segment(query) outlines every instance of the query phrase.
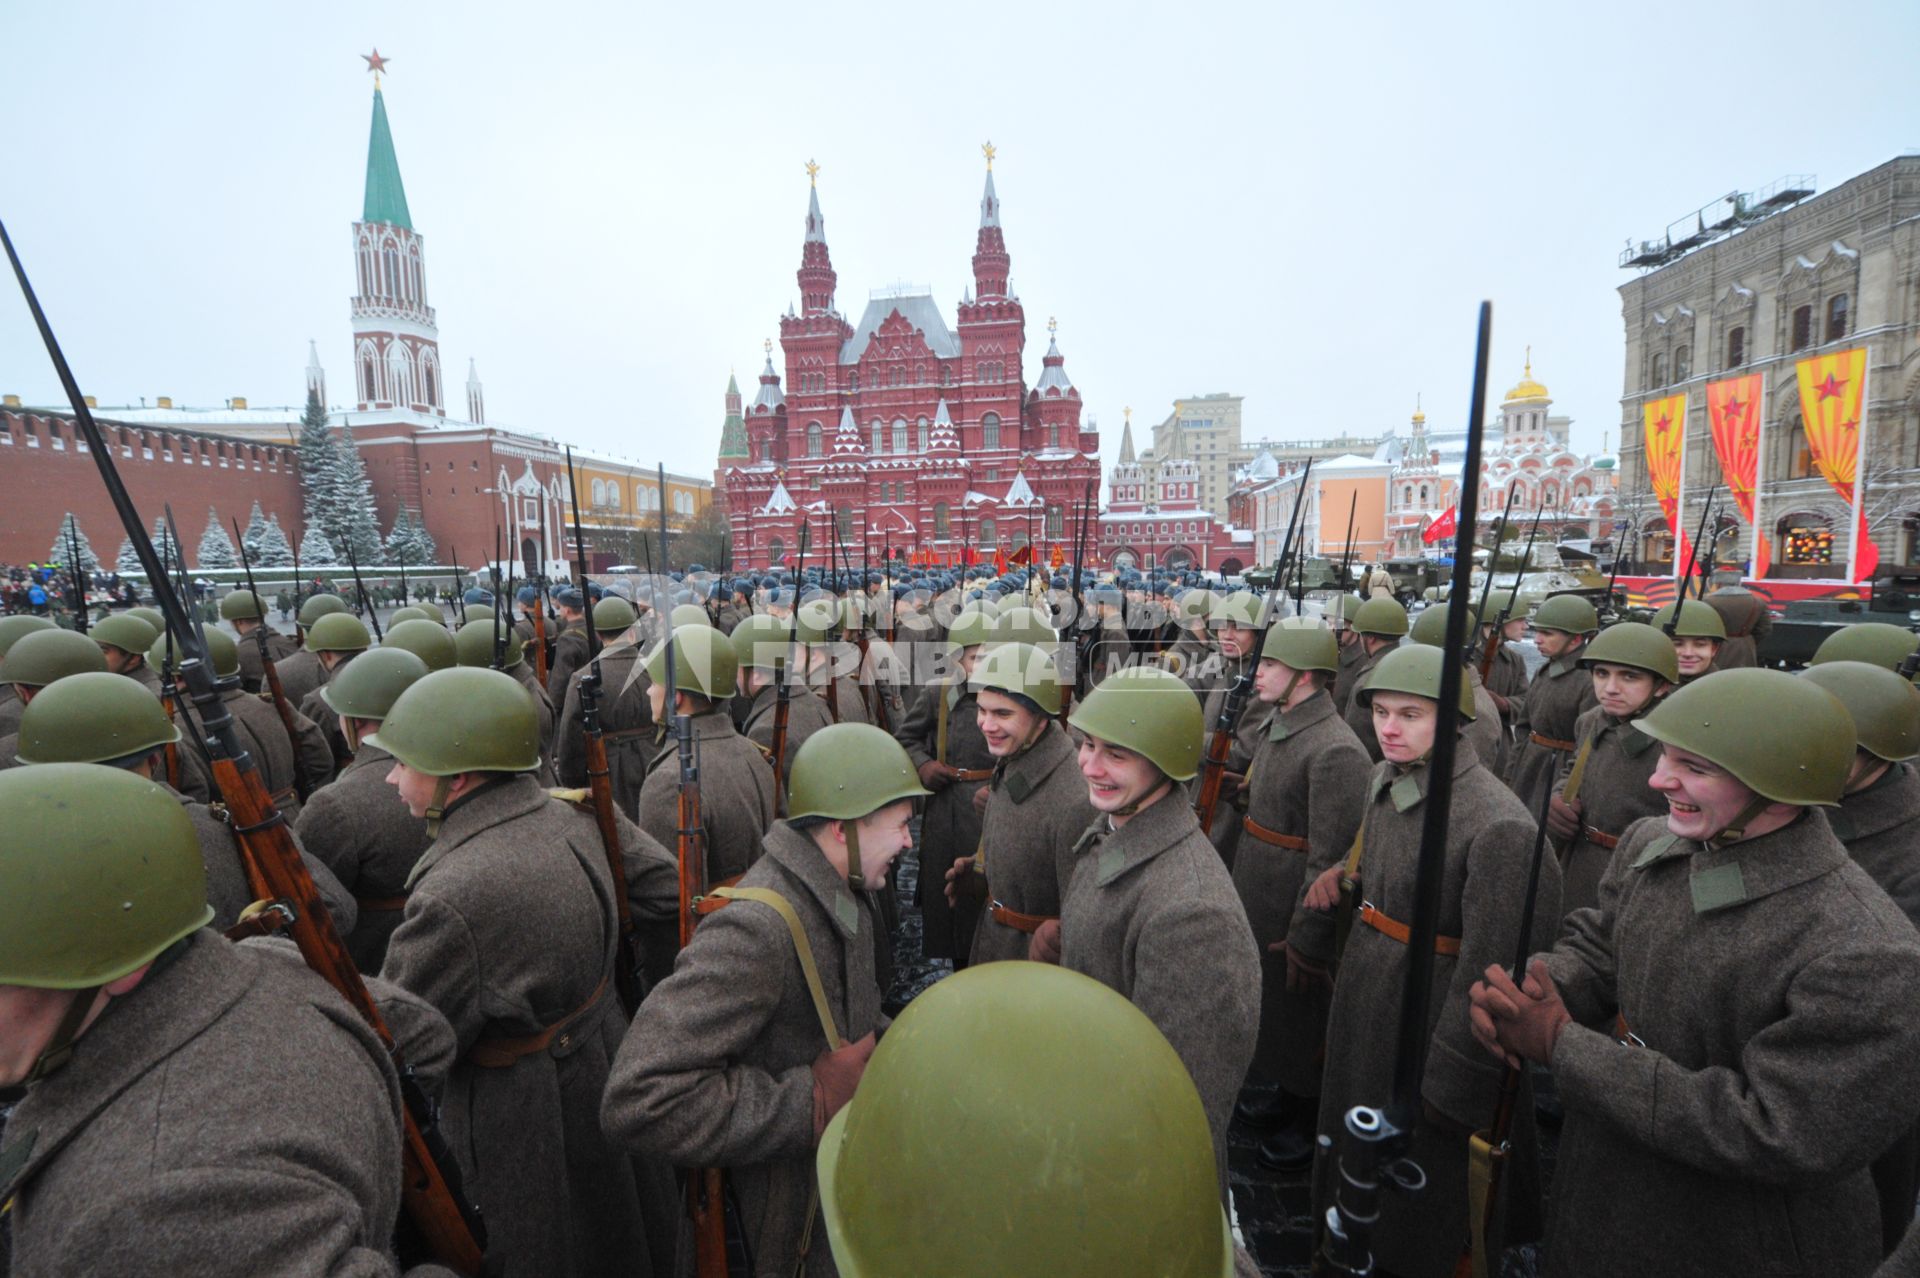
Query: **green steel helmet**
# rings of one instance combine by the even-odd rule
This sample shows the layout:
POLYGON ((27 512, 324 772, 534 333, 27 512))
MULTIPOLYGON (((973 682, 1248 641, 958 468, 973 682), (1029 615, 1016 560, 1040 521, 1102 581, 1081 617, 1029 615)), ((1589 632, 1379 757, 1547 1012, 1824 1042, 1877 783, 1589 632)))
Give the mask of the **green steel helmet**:
POLYGON ((532 692, 513 677, 494 670, 462 667, 428 674, 402 691, 389 708, 379 730, 364 739, 421 774, 448 776, 470 771, 529 772, 541 767, 539 719, 532 692))
POLYGON ((949 627, 947 639, 950 651, 955 652, 994 641, 998 620, 994 613, 980 609, 968 609, 956 615, 949 627))
POLYGON ((1220 596, 1212 597, 1211 624, 1214 628, 1229 627, 1245 629, 1260 629, 1264 616, 1265 601, 1259 596, 1249 591, 1239 590, 1220 596))
POLYGON ((1195 588, 1187 590, 1180 595, 1176 604, 1177 619, 1184 625, 1206 622, 1211 617, 1213 596, 1210 591, 1195 588))
POLYGON ((428 665, 417 655, 402 648, 385 646, 362 655, 336 671, 328 683, 318 689, 321 698, 337 715, 372 721, 383 720, 400 694, 430 672, 428 665))
POLYGON ((13 643, 23 635, 37 631, 58 629, 49 618, 23 614, 0 617, 0 657, 4 657, 13 643))
POLYGON ((93 624, 88 635, 95 643, 105 647, 110 646, 131 654, 144 656, 158 636, 158 631, 142 619, 126 614, 113 614, 93 624))
POLYGON ((520 638, 511 625, 488 611, 481 619, 467 621, 454 635, 456 661, 459 667, 492 667, 497 639, 504 643, 504 668, 511 668, 520 661, 522 645, 520 638))
MULTIPOLYGON (((1410 630, 1410 637, 1413 643, 1433 647, 1444 647, 1447 620, 1450 609, 1444 605, 1427 606, 1413 621, 1410 630)), ((1477 626, 1477 611, 1469 606, 1465 635, 1470 642, 1477 626)))
MULTIPOLYGON (((1700 600, 1688 599, 1680 602, 1679 619, 1673 633, 1675 637, 1700 637, 1724 640, 1726 636, 1724 622, 1717 610, 1700 600)), ((1655 613, 1651 624, 1664 631, 1669 620, 1673 618, 1675 605, 1669 602, 1655 613)))
POLYGON ((609 595, 596 602, 592 611, 594 629, 603 636, 621 633, 633 625, 639 616, 630 601, 615 595, 609 595))
POLYGON ((1102 681, 1071 715, 1069 722, 1088 735, 1142 755, 1174 781, 1188 781, 1197 773, 1205 727, 1200 703, 1186 683, 1162 668, 1134 667, 1119 671, 1102 681))
MULTIPOLYGON (((725 700, 735 694, 738 662, 734 647, 725 634, 703 621, 685 625, 675 624, 672 637, 676 687, 711 700, 725 700)), ((655 684, 666 684, 666 645, 657 642, 644 661, 645 671, 655 684)))
MULTIPOLYGON (((241 671, 236 641, 224 631, 209 627, 204 630, 206 644, 216 677, 224 679, 237 676, 241 671)), ((169 635, 161 633, 146 652, 146 663, 156 671, 163 669, 170 659, 176 666, 183 655, 169 635)))
POLYGON ((305 645, 308 650, 316 652, 363 652, 371 645, 372 639, 367 627, 359 618, 348 612, 328 614, 317 619, 309 629, 305 645))
POLYGON ((18 740, 18 762, 26 766, 65 763, 112 763, 141 759, 182 737, 179 728, 170 720, 157 697, 136 681, 111 673, 91 672, 70 676, 47 686, 22 711, 18 740))
POLYGON ((1836 661, 1858 661, 1894 670, 1920 645, 1920 636, 1902 627, 1882 622, 1847 624, 1822 641, 1811 660, 1813 666, 1836 661))
POLYGON ((444 627, 444 618, 438 610, 415 605, 410 605, 395 610, 388 622, 389 634, 395 626, 411 620, 420 620, 429 621, 444 627))
POLYGON ((156 634, 164 632, 165 628, 164 615, 156 608, 148 606, 139 606, 127 610, 126 615, 134 616, 146 621, 155 628, 156 634))
POLYGON ((994 624, 992 636, 993 643, 1014 643, 1034 645, 1049 651, 1057 651, 1058 633, 1043 614, 1031 607, 1020 605, 1003 611, 994 624))
POLYGON ((1544 629, 1579 635, 1593 635, 1599 628, 1598 612, 1589 601, 1577 595, 1563 594, 1547 598, 1534 613, 1531 623, 1535 630, 1544 629))
POLYGON ((1897 762, 1920 756, 1920 689, 1882 666, 1856 661, 1829 661, 1802 671, 1799 678, 1824 688, 1842 703, 1853 722, 1857 747, 1883 760, 1897 762))
POLYGON ((257 620, 263 619, 263 611, 257 598, 252 591, 244 589, 235 589, 220 599, 219 612, 221 619, 231 621, 244 619, 257 620))
POLYGON ((1664 632, 1654 626, 1636 622, 1619 622, 1603 630, 1580 651, 1577 664, 1590 668, 1597 663, 1630 667, 1646 671, 1670 684, 1679 684, 1680 678, 1674 645, 1664 632))
POLYGON ((53 989, 93 989, 134 972, 176 942, 211 922, 200 840, 186 811, 172 792, 131 772, 96 765, 59 763, 0 771, 0 811, 8 832, 7 856, 0 857, 0 984, 53 989))
POLYGON ((972 671, 971 685, 975 690, 990 689, 1023 697, 1035 704, 1048 716, 1057 716, 1062 708, 1061 685, 1057 666, 1050 652, 1032 644, 1017 642, 998 642, 985 652, 972 671))
MULTIPOLYGON (((1439 703, 1442 672, 1445 664, 1441 648, 1415 644, 1396 648, 1388 652, 1365 678, 1365 682, 1354 690, 1355 697, 1370 708, 1373 695, 1380 692, 1399 693, 1422 697, 1439 703)), ((1459 693, 1459 711, 1464 722, 1477 718, 1471 682, 1462 671, 1459 693)))
POLYGON ((499 615, 491 606, 481 605, 464 605, 460 611, 460 621, 462 626, 478 621, 492 621, 499 615))
POLYGON ((1291 617, 1278 620, 1268 632, 1260 654, 1261 658, 1275 660, 1295 671, 1313 670, 1338 673, 1338 641, 1333 631, 1315 618, 1291 617))
POLYGON ((696 603, 686 603, 674 606, 670 614, 670 621, 673 628, 677 630, 684 626, 712 626, 712 621, 705 608, 696 603))
POLYGON ((795 658, 793 629, 788 619, 768 613, 757 613, 743 619, 729 635, 738 670, 773 670, 787 668, 795 658))
POLYGON ((1351 627, 1360 634, 1382 637, 1399 637, 1408 635, 1410 627, 1406 610, 1397 600, 1385 597, 1368 598, 1354 612, 1350 620, 1351 627))
POLYGON ((39 688, 65 677, 86 672, 105 672, 107 667, 101 648, 92 640, 76 631, 51 629, 31 632, 19 638, 0 661, 0 682, 39 688))
POLYGON ((317 593, 307 598, 300 606, 296 619, 297 626, 303 630, 310 629, 322 616, 350 611, 344 599, 337 595, 329 593, 317 593))
POLYGON ((1485 624, 1493 625, 1504 613, 1510 621, 1516 616, 1525 617, 1525 608, 1513 589, 1493 589, 1486 597, 1482 619, 1485 624))
POLYGON ((1190 1074, 1158 1028, 1127 999, 1091 977, 1047 963, 989 963, 960 971, 913 1000, 876 1047, 854 1099, 831 1120, 814 1157, 828 1237, 839 1272, 851 1278, 939 1274, 952 1278, 1037 1274, 1058 1278, 1103 1278, 1121 1274, 1221 1278, 1233 1273, 1233 1246, 1220 1198, 1208 1121, 1190 1074))
POLYGON ((1819 685, 1779 671, 1757 668, 1734 668, 1701 678, 1669 694, 1635 726, 1653 739, 1700 756, 1725 769, 1749 789, 1771 801, 1802 806, 1836 806, 1855 759, 1855 726, 1841 702, 1819 685))
POLYGON ((841 613, 839 601, 830 596, 822 594, 802 601, 795 610, 794 618, 795 636, 801 643, 816 644, 828 642, 832 632, 840 623, 841 613))
POLYGON ((421 660, 429 671, 447 669, 459 664, 456 638, 440 622, 417 618, 389 625, 381 648, 410 652, 421 660))
POLYGON ((1359 596, 1342 592, 1326 600, 1323 611, 1324 618, 1336 631, 1347 628, 1364 602, 1359 596))
POLYGON ((789 793, 789 818, 818 817, 833 820, 860 819, 899 801, 928 795, 908 754, 894 737, 871 724, 841 722, 811 733, 794 756, 789 793))

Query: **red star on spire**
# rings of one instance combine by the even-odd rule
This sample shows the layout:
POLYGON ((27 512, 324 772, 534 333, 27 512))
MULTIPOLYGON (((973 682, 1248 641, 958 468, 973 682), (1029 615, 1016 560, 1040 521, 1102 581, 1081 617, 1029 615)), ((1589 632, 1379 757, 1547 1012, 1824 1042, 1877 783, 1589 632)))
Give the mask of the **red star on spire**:
POLYGON ((377 76, 383 72, 386 66, 392 59, 381 57, 376 46, 370 55, 359 55, 367 62, 369 70, 377 76))
POLYGON ((1838 379, 1830 372, 1825 380, 1816 387, 1822 400, 1839 396, 1847 383, 1846 379, 1838 379))

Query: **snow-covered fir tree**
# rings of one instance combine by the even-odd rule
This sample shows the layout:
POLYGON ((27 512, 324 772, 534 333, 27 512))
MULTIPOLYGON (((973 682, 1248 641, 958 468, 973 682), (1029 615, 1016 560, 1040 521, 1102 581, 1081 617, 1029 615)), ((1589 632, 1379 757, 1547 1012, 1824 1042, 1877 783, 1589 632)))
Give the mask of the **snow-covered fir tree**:
POLYGON ((390 565, 405 564, 413 565, 431 563, 436 549, 433 540, 427 532, 421 519, 411 508, 403 508, 396 518, 394 526, 385 543, 386 562, 390 565))
POLYGON ((242 533, 241 544, 249 559, 257 563, 260 555, 260 544, 267 527, 267 520, 257 499, 252 506, 249 519, 242 533))
POLYGON ((163 565, 169 573, 177 573, 179 554, 164 516, 156 517, 154 529, 150 539, 163 565))
POLYGON ((331 509, 335 520, 326 527, 329 538, 344 552, 350 544, 354 555, 362 565, 378 562, 382 554, 382 542, 375 516, 375 501, 363 460, 350 433, 334 443, 331 509))
POLYGON ((272 568, 291 567, 293 560, 292 548, 275 515, 267 521, 259 541, 257 550, 250 550, 256 566, 272 568))
POLYGON ((304 572, 310 568, 325 565, 336 565, 341 562, 341 557, 317 523, 308 523, 300 540, 298 556, 304 572))
POLYGON ((124 538, 116 557, 115 567, 117 572, 123 575, 140 574, 143 570, 132 542, 130 538, 124 538))
POLYGON ((202 570, 217 569, 229 569, 239 566, 239 560, 233 544, 214 507, 210 505, 208 513, 208 523, 199 544, 196 556, 196 567, 202 570))
POLYGON ((304 524, 309 529, 327 524, 330 517, 331 486, 329 481, 334 469, 334 442, 328 426, 327 414, 316 392, 310 389, 302 419, 299 441, 299 472, 304 508, 304 524))
POLYGON ((66 565, 72 562, 75 554, 74 545, 77 541, 80 568, 89 574, 99 570, 100 562, 91 547, 83 531, 79 530, 73 515, 70 511, 58 525, 53 545, 48 557, 49 561, 66 565), (70 541, 70 532, 74 535, 70 541))

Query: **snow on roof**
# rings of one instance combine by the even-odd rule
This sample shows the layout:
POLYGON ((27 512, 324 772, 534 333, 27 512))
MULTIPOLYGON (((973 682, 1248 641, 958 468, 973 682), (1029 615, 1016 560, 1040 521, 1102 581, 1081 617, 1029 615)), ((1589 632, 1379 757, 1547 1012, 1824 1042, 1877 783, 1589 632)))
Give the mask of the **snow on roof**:
POLYGON ((779 481, 759 513, 766 515, 791 513, 797 510, 798 506, 785 486, 784 481, 779 481))
POLYGON ((1008 490, 1004 500, 1007 505, 1033 505, 1040 500, 1031 488, 1022 471, 1018 471, 1008 490))
POLYGON ((959 343, 948 328, 936 302, 930 292, 898 292, 887 290, 870 300, 853 336, 842 347, 838 361, 844 365, 857 363, 880 326, 897 310, 909 324, 921 332, 929 348, 939 358, 955 358, 961 354, 959 343))

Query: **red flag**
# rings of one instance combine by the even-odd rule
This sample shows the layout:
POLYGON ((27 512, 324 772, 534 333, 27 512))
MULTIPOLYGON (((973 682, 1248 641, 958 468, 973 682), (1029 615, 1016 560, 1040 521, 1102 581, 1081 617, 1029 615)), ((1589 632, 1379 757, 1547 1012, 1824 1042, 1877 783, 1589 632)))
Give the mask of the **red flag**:
POLYGON ((1049 563, 1052 568, 1057 569, 1063 566, 1065 560, 1063 552, 1060 546, 1056 544, 1052 548, 1049 557, 1049 563))
POLYGON ((1032 561, 1032 549, 1030 545, 1022 545, 1006 561, 1009 565, 1028 566, 1032 561))
POLYGON ((1008 571, 1008 561, 1005 551, 997 548, 994 553, 993 563, 997 573, 1003 575, 1008 571))
POLYGON ((1448 508, 1426 528, 1422 534, 1422 539, 1425 544, 1433 544, 1444 538, 1454 536, 1457 531, 1457 505, 1448 508))

